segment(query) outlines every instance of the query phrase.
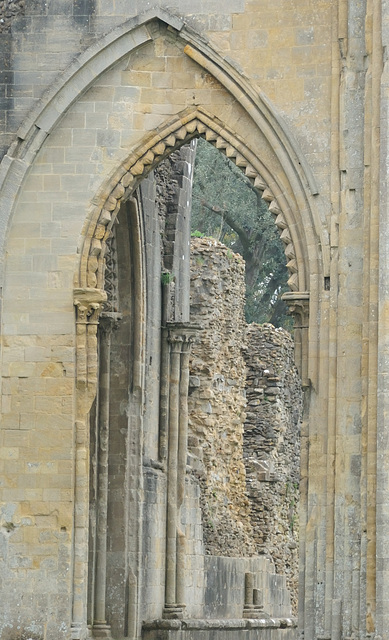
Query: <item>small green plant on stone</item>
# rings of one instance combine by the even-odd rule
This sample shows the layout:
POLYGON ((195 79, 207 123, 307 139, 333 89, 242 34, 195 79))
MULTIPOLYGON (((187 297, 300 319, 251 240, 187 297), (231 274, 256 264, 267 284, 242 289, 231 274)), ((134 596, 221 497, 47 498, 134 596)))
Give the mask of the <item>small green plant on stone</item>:
POLYGON ((161 281, 163 285, 167 285, 174 281, 174 275, 171 273, 167 271, 161 274, 161 281))
POLYGON ((296 514, 293 514, 290 519, 290 529, 293 534, 295 523, 296 525, 297 516, 296 514))

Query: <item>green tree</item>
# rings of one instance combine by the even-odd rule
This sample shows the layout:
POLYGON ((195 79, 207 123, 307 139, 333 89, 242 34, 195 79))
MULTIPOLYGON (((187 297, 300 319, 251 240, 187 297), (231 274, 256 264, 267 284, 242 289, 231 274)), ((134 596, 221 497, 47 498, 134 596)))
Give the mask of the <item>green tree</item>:
POLYGON ((199 233, 216 238, 236 252, 241 254, 246 263, 246 322, 270 322, 275 325, 291 329, 291 318, 287 314, 287 308, 281 297, 284 292, 288 290, 287 282, 288 276, 283 244, 268 207, 250 181, 237 166, 219 151, 200 138, 197 145, 192 198, 192 233, 199 233))

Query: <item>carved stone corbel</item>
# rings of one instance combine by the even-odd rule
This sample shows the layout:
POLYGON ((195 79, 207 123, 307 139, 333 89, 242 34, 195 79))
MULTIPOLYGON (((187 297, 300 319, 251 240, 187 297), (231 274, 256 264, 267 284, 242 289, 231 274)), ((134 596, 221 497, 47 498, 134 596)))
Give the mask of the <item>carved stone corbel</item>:
POLYGON ((295 322, 294 329, 295 357, 295 362, 301 377, 302 387, 308 387, 310 383, 308 375, 308 342, 309 320, 309 292, 286 292, 282 297, 288 306, 289 312, 293 317, 295 322))

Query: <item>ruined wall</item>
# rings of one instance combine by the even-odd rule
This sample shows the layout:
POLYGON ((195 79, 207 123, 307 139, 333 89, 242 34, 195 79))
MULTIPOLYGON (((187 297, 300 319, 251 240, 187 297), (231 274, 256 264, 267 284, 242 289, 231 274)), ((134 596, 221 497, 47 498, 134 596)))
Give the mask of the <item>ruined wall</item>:
POLYGON ((0 33, 4 33, 8 32, 11 28, 12 20, 18 15, 23 13, 25 4, 25 0, 0 0, 0 33))
POLYGON ((244 352, 247 369, 246 390, 247 402, 246 419, 244 427, 244 449, 247 483, 247 492, 251 505, 251 517, 257 548, 271 555, 278 573, 287 576, 287 583, 290 590, 295 612, 297 608, 299 523, 298 519, 300 467, 300 424, 302 412, 302 397, 301 382, 294 361, 294 345, 291 336, 284 330, 268 324, 260 325, 253 324, 248 326, 246 336, 246 348, 244 352))
POLYGON ((293 340, 287 332, 269 325, 250 325, 247 329, 243 318, 244 302, 244 264, 240 257, 213 239, 192 239, 191 318, 202 326, 201 342, 193 348, 190 385, 191 451, 203 463, 204 475, 202 479, 205 540, 207 551, 211 554, 250 555, 254 553, 268 553, 274 561, 278 572, 290 576, 289 585, 296 590, 297 580, 299 453, 299 431, 302 407, 301 383, 293 358, 293 340), (243 449, 246 469, 242 468, 243 449), (250 498, 249 507, 246 496, 250 498))
POLYGON ((205 548, 210 555, 243 555, 264 554, 274 562, 276 572, 286 577, 295 613, 297 609, 298 566, 298 526, 300 446, 300 424, 302 409, 301 383, 294 361, 294 347, 292 337, 284 329, 276 329, 271 325, 246 325, 243 318, 244 300, 244 265, 241 258, 213 239, 192 239, 192 274, 191 299, 192 321, 200 323, 203 329, 200 343, 193 348, 190 404, 191 426, 190 447, 199 462, 198 467, 202 490, 202 501, 205 548), (245 469, 241 468, 243 454, 245 469))
POLYGON ((218 555, 246 556, 255 553, 249 514, 250 508, 245 492, 245 472, 242 453, 245 412, 245 365, 242 353, 242 346, 245 334, 244 307, 244 263, 242 258, 213 239, 206 238, 198 239, 193 238, 191 262, 192 275, 191 292, 191 320, 203 328, 200 344, 194 346, 192 352, 189 405, 190 417, 189 449, 202 463, 199 467, 202 495, 204 538, 207 553, 218 555))

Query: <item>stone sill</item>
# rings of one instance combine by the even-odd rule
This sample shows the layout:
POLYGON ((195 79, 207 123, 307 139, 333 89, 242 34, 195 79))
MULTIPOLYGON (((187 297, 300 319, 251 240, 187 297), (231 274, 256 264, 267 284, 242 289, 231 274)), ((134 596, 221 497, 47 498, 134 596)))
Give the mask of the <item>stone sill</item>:
POLYGON ((223 619, 193 619, 171 620, 160 619, 143 623, 143 630, 164 630, 168 631, 191 630, 206 630, 216 629, 229 631, 230 630, 274 629, 297 628, 297 618, 259 618, 257 619, 233 619, 229 620, 223 619))

